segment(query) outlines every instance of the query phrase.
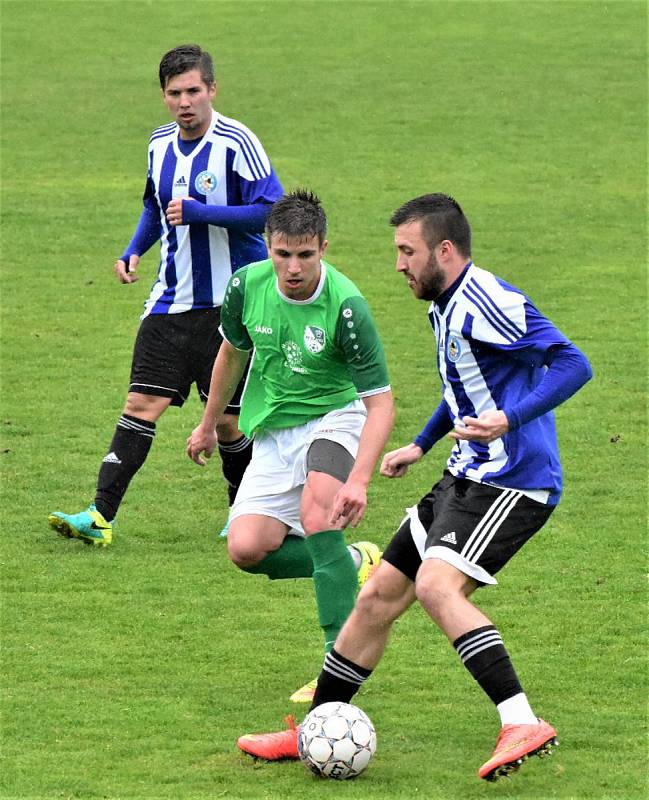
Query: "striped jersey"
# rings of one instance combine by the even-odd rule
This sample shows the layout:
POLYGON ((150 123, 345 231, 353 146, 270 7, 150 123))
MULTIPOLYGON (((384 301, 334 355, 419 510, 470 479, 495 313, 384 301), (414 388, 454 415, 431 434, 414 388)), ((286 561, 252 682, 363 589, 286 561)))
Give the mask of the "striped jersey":
POLYGON ((260 203, 272 204, 282 196, 282 187, 258 138, 242 123, 213 111, 211 127, 189 154, 184 156, 178 144, 179 126, 175 122, 156 128, 150 138, 148 153, 148 176, 144 202, 156 205, 160 220, 160 265, 142 315, 176 313, 221 305, 229 277, 239 267, 266 257, 267 253, 262 234, 205 224, 194 224, 174 227, 168 224, 164 212, 172 198, 192 197, 201 203, 222 206, 239 206, 260 203))
MULTIPOLYGON (((437 364, 443 385, 443 398, 453 425, 461 424, 463 416, 477 417, 484 411, 513 409, 536 388, 544 376, 550 348, 572 344, 533 304, 525 294, 492 274, 470 263, 459 280, 430 305, 428 314, 437 342, 437 364)), ((455 476, 513 489, 546 491, 544 501, 552 504, 557 503, 563 486, 553 412, 549 411, 527 422, 488 444, 472 441, 456 441, 447 464, 448 470, 455 476)))

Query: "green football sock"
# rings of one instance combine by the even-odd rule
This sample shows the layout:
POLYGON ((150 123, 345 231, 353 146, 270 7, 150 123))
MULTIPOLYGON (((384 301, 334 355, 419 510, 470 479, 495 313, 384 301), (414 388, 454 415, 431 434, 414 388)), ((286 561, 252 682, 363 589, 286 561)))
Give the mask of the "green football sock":
POLYGON ((314 568, 312 558, 307 547, 305 539, 294 535, 287 535, 279 549, 269 553, 258 563, 250 567, 246 567, 244 571, 254 574, 265 574, 272 580, 292 578, 301 578, 312 577, 314 568))
POLYGON ((318 532, 306 538, 306 544, 313 561, 313 577, 320 624, 325 635, 325 653, 329 652, 333 646, 339 632, 354 606, 357 588, 357 573, 353 560, 345 543, 344 533, 338 529, 318 532))

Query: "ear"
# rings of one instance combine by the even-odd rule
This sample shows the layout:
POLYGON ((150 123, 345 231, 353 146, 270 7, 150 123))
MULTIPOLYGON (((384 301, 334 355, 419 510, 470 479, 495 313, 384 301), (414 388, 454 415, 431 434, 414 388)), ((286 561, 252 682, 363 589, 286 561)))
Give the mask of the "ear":
POLYGON ((456 249, 452 241, 448 240, 443 240, 438 245, 439 249, 439 253, 440 257, 444 259, 448 259, 453 258, 456 253, 456 249))
POLYGON ((320 257, 322 258, 328 246, 328 240, 325 239, 322 243, 322 244, 320 248, 320 257))
POLYGON ((210 96, 210 101, 213 102, 218 92, 218 86, 216 80, 215 82, 211 84, 208 90, 209 98, 210 96))

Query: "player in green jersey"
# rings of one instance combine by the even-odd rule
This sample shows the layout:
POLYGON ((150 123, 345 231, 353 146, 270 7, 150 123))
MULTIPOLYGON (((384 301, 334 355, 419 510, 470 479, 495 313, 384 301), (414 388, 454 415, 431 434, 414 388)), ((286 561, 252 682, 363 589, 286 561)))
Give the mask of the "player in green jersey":
POLYGON ((267 217, 266 230, 270 259, 241 268, 230 279, 221 315, 222 345, 213 369, 210 392, 201 422, 188 439, 187 454, 198 464, 204 464, 202 453, 209 457, 217 446, 215 423, 240 379, 250 352, 254 352, 242 403, 239 428, 254 439, 253 455, 231 510, 228 546, 230 559, 244 571, 267 575, 270 579, 312 577, 327 653, 353 606, 359 579, 353 557, 345 543, 343 528, 359 524, 367 504, 367 485, 394 423, 394 408, 382 346, 366 302, 357 287, 323 258, 327 245, 325 213, 316 195, 300 189, 276 202, 267 217))

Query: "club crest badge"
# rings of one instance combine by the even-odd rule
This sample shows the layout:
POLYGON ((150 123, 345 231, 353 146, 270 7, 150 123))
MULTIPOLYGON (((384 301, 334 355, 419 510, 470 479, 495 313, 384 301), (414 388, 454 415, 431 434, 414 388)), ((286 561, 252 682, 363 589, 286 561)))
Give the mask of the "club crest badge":
POLYGON ((215 191, 217 186, 217 178, 212 172, 206 171, 201 171, 196 177, 194 182, 195 190, 202 195, 207 196, 215 191))
POLYGON ((313 326, 306 325, 304 332, 304 344, 311 353, 316 354, 321 352, 325 346, 325 332, 323 329, 313 326))
POLYGON ((450 336, 447 341, 446 351, 448 360, 453 363, 457 362, 461 355, 462 351, 459 339, 454 336, 450 336))
POLYGON ((298 344, 292 341, 288 341, 283 343, 281 346, 286 359, 284 365, 294 372, 307 375, 308 371, 303 365, 302 358, 302 352, 298 344))

